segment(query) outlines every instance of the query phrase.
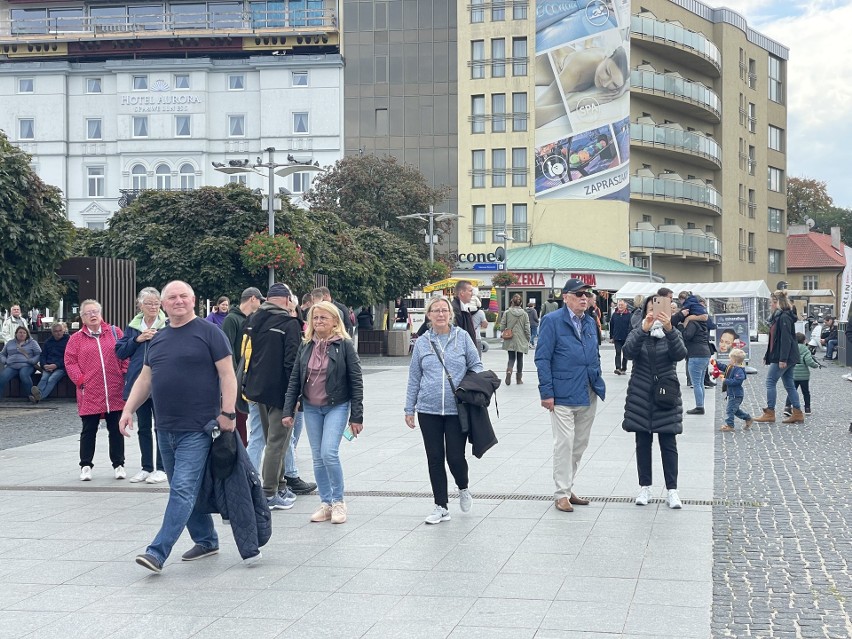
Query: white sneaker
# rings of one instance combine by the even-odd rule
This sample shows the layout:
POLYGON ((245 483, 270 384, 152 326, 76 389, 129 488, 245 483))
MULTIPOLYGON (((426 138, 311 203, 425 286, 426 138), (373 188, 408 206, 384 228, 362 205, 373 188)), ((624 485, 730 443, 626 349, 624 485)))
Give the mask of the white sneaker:
POLYGON ((848 373, 848 374, 842 376, 842 378, 848 381, 852 381, 852 373, 848 373))
POLYGON ((459 492, 459 501, 460 509, 464 514, 470 511, 472 507, 473 501, 472 495, 470 493, 469 489, 460 489, 459 492))
POLYGON ((668 492, 667 501, 668 507, 672 509, 682 509, 682 504, 676 489, 670 489, 668 492))
POLYGON ((150 476, 150 472, 143 470, 141 470, 128 481, 131 483, 139 483, 143 482, 150 476))
POLYGON ((160 470, 154 470, 145 480, 146 483, 151 484, 161 483, 167 480, 167 476, 165 472, 160 470))
POLYGON ((124 466, 119 466, 114 468, 115 474, 115 478, 118 480, 125 479, 127 476, 124 466))
POLYGON ((92 481, 92 467, 88 466, 81 467, 80 480, 83 481, 92 481))
POLYGON ((651 499, 652 499, 651 486, 641 486, 638 494, 635 500, 635 504, 643 506, 648 504, 651 499))
POLYGON ((446 508, 436 505, 432 513, 427 516, 424 520, 426 524, 437 524, 443 521, 449 521, 451 517, 448 510, 446 508))

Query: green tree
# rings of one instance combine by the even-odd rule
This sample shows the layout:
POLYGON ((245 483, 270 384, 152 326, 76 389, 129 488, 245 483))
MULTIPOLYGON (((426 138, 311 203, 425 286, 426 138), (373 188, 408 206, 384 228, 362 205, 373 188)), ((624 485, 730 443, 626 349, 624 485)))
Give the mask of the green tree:
POLYGON ((787 181, 787 216, 788 224, 798 224, 803 223, 806 217, 814 218, 819 213, 827 210, 833 206, 833 199, 828 195, 826 182, 807 178, 790 177, 787 181))
POLYGON ((64 214, 61 192, 57 188, 45 184, 30 167, 31 157, 10 143, 4 132, 0 131, 0 228, 3 234, 3 241, 0 247, 0 304, 9 305, 16 303, 26 306, 46 306, 54 304, 60 296, 62 284, 54 272, 70 252, 73 227, 64 214))
POLYGON ((427 276, 427 262, 415 255, 411 255, 411 247, 406 241, 399 237, 378 229, 359 228, 353 232, 358 245, 371 256, 371 271, 375 280, 368 295, 361 300, 358 304, 371 303, 378 304, 401 297, 407 296, 415 287, 425 283, 427 276))
POLYGON ((852 209, 837 207, 832 206, 811 216, 815 223, 813 230, 827 234, 831 232, 832 227, 839 227, 841 232, 841 237, 845 243, 852 243, 852 209))

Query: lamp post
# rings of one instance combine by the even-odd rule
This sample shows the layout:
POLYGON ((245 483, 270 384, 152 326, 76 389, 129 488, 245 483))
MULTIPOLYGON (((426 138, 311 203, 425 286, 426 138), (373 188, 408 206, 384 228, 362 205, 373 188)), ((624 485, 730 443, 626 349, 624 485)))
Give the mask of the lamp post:
POLYGON ((429 225, 428 229, 429 261, 434 263, 434 246, 436 242, 434 223, 436 221, 442 221, 450 219, 458 219, 461 215, 452 213, 438 212, 434 212, 434 206, 430 205, 428 213, 420 213, 397 216, 397 219, 417 219, 423 221, 428 221, 429 225))
MULTIPOLYGON (((508 241, 514 242, 515 238, 511 236, 505 231, 501 231, 495 234, 495 236, 503 240, 503 253, 504 257, 503 262, 503 269, 505 273, 508 273, 508 258, 507 245, 508 241)), ((509 306, 509 299, 508 284, 504 290, 504 312, 509 306)))
MULTIPOLYGON (((276 150, 273 146, 263 150, 268 156, 267 162, 263 162, 259 155, 256 159, 256 164, 250 165, 248 159, 242 160, 230 160, 227 165, 222 163, 212 162, 213 166, 216 171, 230 175, 237 174, 255 173, 268 178, 267 203, 268 227, 270 238, 275 236, 275 189, 274 184, 276 175, 283 177, 287 177, 299 172, 320 172, 325 171, 319 165, 318 161, 312 163, 308 160, 303 162, 298 161, 290 154, 287 158, 288 162, 284 164, 275 162, 274 155, 276 150), (267 169, 267 174, 263 173, 260 169, 267 169)), ((275 267, 270 265, 268 281, 270 286, 275 282, 275 267)))

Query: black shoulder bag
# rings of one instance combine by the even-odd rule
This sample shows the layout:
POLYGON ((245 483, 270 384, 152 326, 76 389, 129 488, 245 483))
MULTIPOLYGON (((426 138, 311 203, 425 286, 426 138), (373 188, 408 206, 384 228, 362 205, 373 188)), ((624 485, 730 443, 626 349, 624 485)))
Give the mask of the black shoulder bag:
POLYGON ((680 398, 680 386, 679 381, 676 376, 666 376, 660 377, 657 375, 656 362, 656 350, 655 345, 652 340, 657 338, 650 338, 647 344, 647 352, 652 379, 651 390, 652 388, 652 401, 655 406, 662 409, 668 409, 676 407, 680 398))

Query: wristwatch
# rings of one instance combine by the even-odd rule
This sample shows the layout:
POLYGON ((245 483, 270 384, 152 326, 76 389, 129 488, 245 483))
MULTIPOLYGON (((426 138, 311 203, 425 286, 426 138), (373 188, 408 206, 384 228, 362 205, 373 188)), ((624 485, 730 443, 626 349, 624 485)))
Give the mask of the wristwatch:
POLYGON ((236 412, 231 412, 231 413, 223 411, 219 412, 221 416, 224 416, 230 420, 235 420, 237 415, 236 412))

